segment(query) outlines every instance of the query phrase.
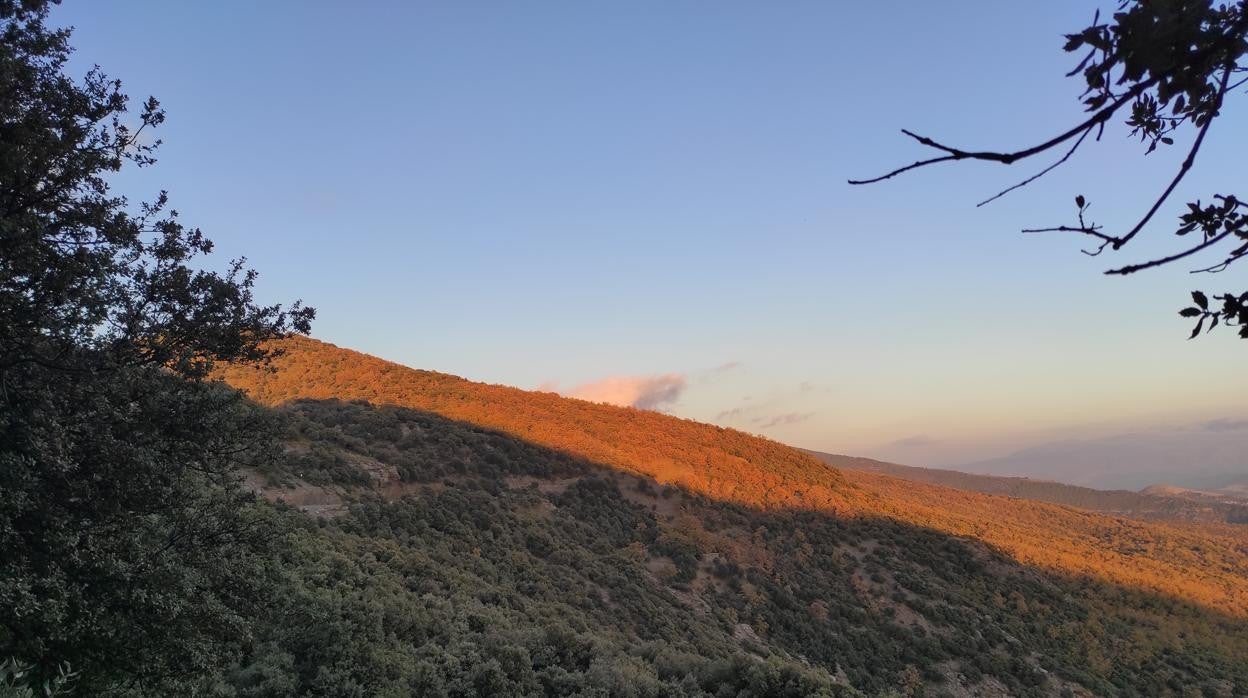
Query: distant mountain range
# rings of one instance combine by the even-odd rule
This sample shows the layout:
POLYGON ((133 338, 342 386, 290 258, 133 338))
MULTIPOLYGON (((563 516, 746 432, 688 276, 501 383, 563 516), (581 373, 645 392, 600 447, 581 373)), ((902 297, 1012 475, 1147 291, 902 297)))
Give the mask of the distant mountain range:
POLYGON ((1248 485, 1248 420, 1216 420, 1183 428, 1169 428, 1090 439, 1053 442, 1029 448, 1001 457, 954 466, 953 470, 978 474, 1039 478, 1092 488, 1137 490, 1157 484, 1167 484, 1190 489, 1216 489, 1234 484, 1248 485))
POLYGON ((1233 476, 1233 478, 1224 481, 1218 486, 1211 488, 1203 489, 1185 488, 1172 485, 1154 485, 1140 491, 1145 494, 1173 497, 1182 497, 1198 501, 1215 500, 1232 503, 1242 502, 1248 506, 1248 478, 1241 476, 1233 476))
POLYGON ((930 483, 970 491, 1048 502, 1110 514, 1148 520, 1160 520, 1248 524, 1248 479, 1227 481, 1221 489, 1198 490, 1166 485, 1154 485, 1142 491, 1116 490, 1103 490, 1032 478, 974 474, 953 470, 907 466, 865 458, 807 451, 827 463, 841 469, 879 473, 912 481, 930 483))

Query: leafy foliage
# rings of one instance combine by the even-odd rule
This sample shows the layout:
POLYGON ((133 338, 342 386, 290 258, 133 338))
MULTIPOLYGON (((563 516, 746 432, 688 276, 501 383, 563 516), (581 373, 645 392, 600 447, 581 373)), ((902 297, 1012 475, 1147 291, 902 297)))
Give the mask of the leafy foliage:
POLYGON ((260 361, 269 355, 260 343, 291 331, 307 331, 312 309, 257 306, 251 293, 255 274, 236 261, 223 275, 197 267, 212 245, 199 230, 182 225, 163 194, 137 207, 110 190, 108 176, 125 166, 149 166, 159 141, 144 140, 165 118, 156 100, 148 99, 133 117, 120 83, 93 69, 81 82, 66 75, 69 30, 47 28, 48 2, 0 0, 0 328, 0 569, 0 654, 20 663, 34 686, 55 680, 66 661, 79 675, 71 690, 88 696, 114 692, 176 694, 235 655, 247 639, 247 618, 263 595, 267 509, 238 488, 237 465, 271 457, 271 420, 229 390, 200 381, 217 361, 260 361))
POLYGON ((24 665, 14 659, 10 658, 0 662, 0 698, 52 698, 58 695, 63 695, 79 673, 72 670, 67 663, 62 663, 58 668, 58 674, 32 686, 32 671, 34 667, 30 665, 24 665))
POLYGON ((265 565, 267 513, 236 485, 235 466, 264 456, 264 434, 274 434, 265 416, 226 390, 205 384, 187 385, 173 377, 139 369, 114 372, 105 379, 87 379, 29 366, 5 372, 8 395, 0 424, 4 448, 0 453, 0 545, 6 552, 0 583, 0 643, 4 653, 25 659, 48 671, 64 660, 82 671, 80 690, 102 691, 119 681, 160 684, 160 677, 198 674, 217 666, 247 639, 246 617, 266 592, 256 571, 265 565))
POLYGON ((153 98, 143 103, 136 128, 126 125, 128 102, 120 83, 95 69, 79 84, 64 74, 70 31, 45 28, 46 3, 5 0, 0 3, 0 82, 6 97, 0 103, 0 210, 4 215, 0 251, 0 324, 7 330, 0 338, 0 369, 31 363, 59 370, 109 370, 121 366, 162 366, 192 377, 204 375, 215 359, 262 359, 257 342, 291 328, 306 332, 313 312, 305 308, 256 307, 251 291, 256 274, 234 261, 225 275, 193 268, 189 261, 212 250, 212 243, 197 229, 184 227, 163 192, 132 214, 126 198, 111 193, 106 176, 126 164, 151 165, 159 141, 147 142, 140 136, 164 121, 165 115, 153 98))

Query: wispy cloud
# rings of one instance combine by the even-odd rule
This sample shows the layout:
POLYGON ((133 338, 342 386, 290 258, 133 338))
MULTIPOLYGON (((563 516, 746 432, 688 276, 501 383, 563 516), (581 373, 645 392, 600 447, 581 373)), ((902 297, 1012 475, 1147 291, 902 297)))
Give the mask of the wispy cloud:
POLYGON ((926 435, 915 435, 890 442, 888 446, 907 448, 913 448, 928 447, 940 444, 939 440, 926 435))
POLYGON ((742 364, 740 361, 730 361, 714 367, 711 372, 717 373, 721 373, 735 370, 741 368, 742 364))
POLYGON ((751 421, 761 428, 768 428, 778 426, 790 425, 803 422, 814 416, 815 412, 791 412, 769 417, 759 417, 751 421))
POLYGON ((653 410, 672 403, 679 399, 687 386, 687 381, 684 375, 674 373, 651 376, 623 376, 611 377, 578 386, 566 392, 568 396, 590 401, 653 410))

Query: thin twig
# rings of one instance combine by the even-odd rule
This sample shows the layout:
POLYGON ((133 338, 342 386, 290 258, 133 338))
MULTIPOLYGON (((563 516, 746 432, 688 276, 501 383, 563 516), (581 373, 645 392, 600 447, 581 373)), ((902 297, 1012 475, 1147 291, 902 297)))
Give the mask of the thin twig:
POLYGON ((1164 265, 1208 248, 1235 232, 1234 228, 1224 232, 1184 251, 1164 258, 1155 259, 1151 261, 1109 270, 1103 273, 1109 275, 1126 275, 1150 268, 1164 265))
POLYGON ((1190 270, 1189 273, 1220 273, 1226 269, 1233 262, 1241 258, 1242 257, 1236 256, 1214 265, 1205 268, 1190 270))
POLYGON ((1096 226, 1088 227, 1060 226, 1055 227, 1036 229, 1024 229, 1020 232, 1024 233, 1065 232, 1071 232, 1083 234, 1095 237, 1112 244, 1117 238, 1098 232, 1101 228, 1096 226))
MULTIPOLYGON (((1194 160, 1213 121, 1216 114, 1211 114, 1200 130, 1179 170, 1171 182, 1141 220, 1127 233, 1119 238, 1113 245, 1115 250, 1119 249, 1128 242, 1142 230, 1172 193, 1194 164, 1194 160)), ((1224 70, 1217 98, 1218 102, 1217 108, 1220 109, 1223 97, 1226 91, 1231 70, 1229 66, 1224 70)))
POLYGON ((981 207, 1015 190, 1027 185, 1043 176, 1068 160, 1079 147, 1090 132, 1092 131, 1093 127, 1089 126, 1062 158, 1036 174, 1012 186, 977 204, 976 207, 981 207))

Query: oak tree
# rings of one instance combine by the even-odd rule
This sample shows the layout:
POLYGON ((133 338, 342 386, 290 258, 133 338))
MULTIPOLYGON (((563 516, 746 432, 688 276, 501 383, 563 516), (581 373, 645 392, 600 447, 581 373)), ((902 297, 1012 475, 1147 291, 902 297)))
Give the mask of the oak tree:
POLYGON ((248 610, 262 599, 269 512, 239 487, 238 465, 269 457, 275 443, 269 418, 234 392, 205 378, 216 361, 261 362, 268 356, 264 341, 310 328, 311 308, 258 305, 253 295, 254 273, 239 259, 221 273, 204 269, 200 260, 213 246, 201 231, 183 224, 162 191, 146 203, 133 203, 110 187, 110 176, 123 168, 151 165, 159 142, 148 134, 166 118, 156 99, 148 99, 134 112, 120 82, 96 68, 79 80, 68 73, 70 31, 49 26, 47 0, 0 0, 0 552, 0 657, 33 667, 32 679, 55 678, 68 662, 79 694, 186 694, 196 678, 220 667, 247 639, 248 610))

